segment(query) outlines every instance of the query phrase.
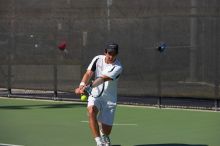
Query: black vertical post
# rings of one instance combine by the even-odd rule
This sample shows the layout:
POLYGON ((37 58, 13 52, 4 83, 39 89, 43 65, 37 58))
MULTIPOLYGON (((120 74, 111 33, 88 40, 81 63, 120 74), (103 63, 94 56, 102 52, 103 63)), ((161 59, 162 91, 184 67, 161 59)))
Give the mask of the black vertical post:
POLYGON ((214 91, 215 97, 214 106, 216 111, 218 110, 218 106, 219 90, 219 76, 220 78, 219 73, 220 73, 219 70, 219 61, 220 61, 219 57, 219 53, 218 42, 216 37, 217 37, 219 32, 218 31, 217 21, 214 17, 213 20, 214 18, 213 23, 213 45, 215 49, 215 57, 214 55, 215 61, 215 78, 214 85, 215 83, 214 91))
MULTIPOLYGON (((8 65, 7 78, 7 88, 8 92, 8 96, 9 98, 12 93, 11 88, 11 63, 10 62, 12 61, 9 61, 8 60, 8 65)), ((9 59, 10 60, 10 55, 9 56, 8 55, 9 59)))
POLYGON ((9 98, 12 93, 11 86, 11 58, 12 60, 11 56, 12 58, 12 53, 11 53, 13 49, 12 50, 13 45, 12 44, 14 43, 14 38, 12 34, 11 33, 11 38, 9 39, 11 39, 10 43, 11 45, 9 46, 7 58, 8 62, 7 60, 7 84, 8 96, 9 98))
POLYGON ((53 71, 53 75, 54 83, 53 81, 54 91, 54 100, 57 100, 58 96, 57 86, 58 82, 58 74, 57 72, 58 68, 57 70, 58 62, 58 53, 57 55, 58 48, 57 50, 58 45, 57 47, 58 41, 58 36, 59 32, 62 28, 61 22, 60 24, 58 20, 56 20, 55 16, 54 18, 55 11, 53 11, 57 9, 54 2, 53 4, 52 2, 52 7, 51 5, 52 10, 51 11, 52 19, 55 19, 54 23, 56 24, 54 25, 58 25, 55 28, 54 32, 55 36, 54 47, 55 51, 54 49, 54 56, 53 71))
POLYGON ((54 81, 54 94, 55 100, 58 96, 57 87, 58 82, 57 75, 57 64, 54 64, 53 67, 54 81))
POLYGON ((11 73, 13 55, 13 51, 15 51, 15 17, 16 19, 15 12, 15 0, 12 0, 11 5, 11 13, 10 28, 11 28, 10 35, 10 46, 8 52, 8 61, 7 80, 8 96, 9 98, 11 94, 12 94, 11 85, 11 73))
POLYGON ((162 76, 161 78, 162 70, 161 66, 162 64, 162 58, 164 54, 163 54, 167 47, 166 44, 161 42, 159 47, 157 49, 159 52, 159 57, 157 63, 158 61, 157 66, 157 77, 158 81, 157 79, 158 93, 158 107, 161 108, 162 92, 162 76))
POLYGON ((196 70, 197 56, 196 52, 198 48, 197 46, 198 40, 197 42, 198 38, 198 23, 197 16, 196 16, 198 12, 197 13, 198 9, 197 11, 198 4, 198 0, 190 0, 191 7, 190 14, 191 12, 190 25, 190 47, 191 45, 190 49, 189 60, 190 58, 189 63, 189 79, 192 81, 196 81, 196 70))
MULTIPOLYGON (((162 54, 163 50, 161 50, 161 46, 163 44, 159 44, 160 46, 157 47, 157 48, 159 52, 159 57, 157 59, 157 83, 158 93, 158 97, 157 104, 159 108, 161 108, 162 92, 162 87, 161 83, 162 85, 161 81, 162 83, 161 76, 161 66, 162 54)), ((158 27, 157 36, 159 41, 161 41, 162 37, 161 34, 162 36, 162 16, 160 16, 158 19, 158 27)), ((162 14, 161 13, 163 12, 161 12, 162 6, 159 0, 157 4, 158 6, 158 13, 162 14)))
POLYGON ((159 53, 159 57, 157 63, 158 61, 157 66, 157 80, 158 94, 158 99, 157 104, 160 109, 161 107, 161 102, 162 94, 161 79, 161 53, 159 53))
MULTIPOLYGON (((57 52, 58 48, 57 50, 57 41, 54 42, 55 43, 54 46, 55 47, 54 54, 54 58, 53 71, 53 75, 54 83, 53 81, 54 91, 54 100, 56 100, 58 96, 57 87, 58 81, 58 77, 56 76, 58 76, 57 72, 58 68, 57 70, 58 63, 58 59, 57 52)), ((58 29, 57 31, 56 29, 56 38, 55 36, 56 40, 57 40, 58 29)))

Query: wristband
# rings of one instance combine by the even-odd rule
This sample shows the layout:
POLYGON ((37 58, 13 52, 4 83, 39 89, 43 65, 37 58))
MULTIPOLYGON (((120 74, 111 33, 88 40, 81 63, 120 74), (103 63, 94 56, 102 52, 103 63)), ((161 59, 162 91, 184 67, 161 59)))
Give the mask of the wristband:
POLYGON ((81 82, 80 85, 81 86, 85 86, 85 82, 81 82))

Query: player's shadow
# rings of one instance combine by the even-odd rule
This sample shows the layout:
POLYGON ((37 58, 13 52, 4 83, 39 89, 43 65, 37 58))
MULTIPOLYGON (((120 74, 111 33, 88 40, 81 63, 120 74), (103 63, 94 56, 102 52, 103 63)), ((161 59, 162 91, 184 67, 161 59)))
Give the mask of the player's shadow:
POLYGON ((172 143, 168 144, 170 143, 166 144, 147 144, 133 145, 136 146, 207 146, 209 145, 201 144, 184 144, 172 143))
POLYGON ((84 104, 70 103, 66 103, 64 104, 44 104, 40 105, 42 104, 36 105, 7 105, 3 106, 5 105, 1 106, 0 104, 0 109, 18 110, 24 110, 36 108, 41 109, 46 109, 61 108, 71 108, 82 107, 86 107, 86 105, 84 104))

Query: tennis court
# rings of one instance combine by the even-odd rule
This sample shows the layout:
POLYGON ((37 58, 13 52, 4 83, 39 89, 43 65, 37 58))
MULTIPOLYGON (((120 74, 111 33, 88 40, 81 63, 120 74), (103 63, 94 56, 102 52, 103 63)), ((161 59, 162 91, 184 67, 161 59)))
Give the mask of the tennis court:
MULTIPOLYGON (((13 145, 34 146, 94 146, 95 144, 90 135, 90 130, 88 126, 86 111, 86 104, 84 103, 65 102, 59 101, 35 100, 0 98, 0 132, 1 130, 0 139, 0 145, 9 144, 13 145)), ((111 137, 113 145, 132 146, 219 146, 220 140, 219 141, 220 129, 220 117, 219 112, 202 111, 196 110, 162 109, 145 107, 127 106, 118 105, 118 107, 114 126, 111 137)))
POLYGON ((220 79, 220 1, 216 0, 52 0, 18 0, 0 0, 0 146, 95 146, 94 141, 91 136, 88 124, 85 103, 81 103, 79 97, 72 92, 79 85, 80 81, 90 62, 94 56, 103 54, 107 43, 114 42, 119 44, 119 58, 123 66, 123 70, 118 87, 119 104, 114 126, 111 137, 114 146, 120 145, 125 146, 219 146, 220 124, 220 79), (161 48, 161 43, 165 45, 164 49, 161 48))

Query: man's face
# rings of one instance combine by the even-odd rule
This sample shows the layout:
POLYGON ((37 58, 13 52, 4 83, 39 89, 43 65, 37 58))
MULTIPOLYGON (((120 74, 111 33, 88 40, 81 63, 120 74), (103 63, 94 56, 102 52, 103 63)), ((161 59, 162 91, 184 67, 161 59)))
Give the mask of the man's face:
POLYGON ((105 53, 106 59, 105 58, 106 63, 113 63, 115 60, 117 55, 118 54, 114 51, 110 52, 107 52, 105 53))

